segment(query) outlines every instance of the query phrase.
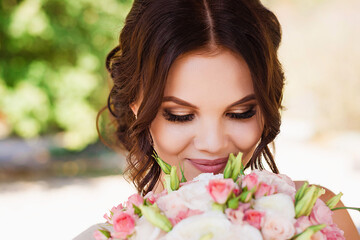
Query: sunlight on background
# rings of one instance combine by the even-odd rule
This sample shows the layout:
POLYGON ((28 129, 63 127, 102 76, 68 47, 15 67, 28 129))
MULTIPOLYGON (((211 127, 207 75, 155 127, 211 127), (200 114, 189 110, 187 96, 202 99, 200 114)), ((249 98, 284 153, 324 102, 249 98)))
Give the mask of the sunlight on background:
MULTIPOLYGON (((135 190, 123 179, 121 172, 124 168, 124 157, 107 148, 98 141, 95 125, 95 118, 98 111, 105 103, 109 86, 104 64, 106 55, 115 45, 125 17, 131 6, 131 0, 77 1, 65 0, 3 0, 0 4, 0 225, 3 239, 71 239, 91 225, 104 221, 102 216, 113 206, 123 201, 135 190)), ((342 201, 349 206, 360 206, 360 194, 356 185, 360 180, 360 93, 360 14, 360 1, 321 0, 315 1, 305 0, 263 0, 264 4, 274 11, 282 25, 283 38, 279 54, 286 76, 282 130, 276 141, 276 160, 280 171, 294 179, 306 180, 326 187, 337 193, 341 190, 344 194, 342 201)), ((360 213, 350 212, 355 223, 360 227, 360 213)))

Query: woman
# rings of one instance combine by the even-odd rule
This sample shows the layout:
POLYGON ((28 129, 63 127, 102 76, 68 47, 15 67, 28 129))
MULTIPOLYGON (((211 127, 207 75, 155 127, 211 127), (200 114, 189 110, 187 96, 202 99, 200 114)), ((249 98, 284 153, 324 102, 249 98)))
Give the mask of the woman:
MULTIPOLYGON (((114 82, 108 101, 108 108, 116 120, 117 129, 116 134, 119 141, 129 153, 127 159, 129 163, 127 173, 139 192, 144 195, 150 191, 160 192, 163 188, 160 183, 161 171, 152 156, 154 150, 169 164, 184 167, 186 179, 191 179, 202 172, 220 172, 224 169, 229 153, 243 152, 243 160, 246 167, 263 169, 262 158, 273 172, 279 173, 269 146, 280 131, 280 114, 284 80, 284 75, 277 57, 277 52, 281 38, 281 31, 279 23, 275 15, 256 0, 143 0, 135 1, 121 32, 119 45, 110 52, 107 58, 107 68, 114 82)), ((347 211, 335 211, 334 220, 344 232, 347 239, 359 239, 359 235, 347 211)), ((328 190, 323 199, 328 199, 335 194, 328 190)), ((298 181, 297 188, 302 184, 298 181)))

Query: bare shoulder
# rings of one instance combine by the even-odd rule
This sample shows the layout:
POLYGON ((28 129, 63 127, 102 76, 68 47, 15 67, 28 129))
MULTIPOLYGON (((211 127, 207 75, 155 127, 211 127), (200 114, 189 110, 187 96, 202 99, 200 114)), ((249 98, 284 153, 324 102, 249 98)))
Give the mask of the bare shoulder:
MULTIPOLYGON (((334 222, 338 225, 338 227, 344 231, 345 238, 347 239, 356 240, 360 240, 360 236, 358 231, 357 230, 355 225, 346 209, 341 209, 343 210, 337 210, 333 211, 333 218, 334 222)), ((325 202, 336 195, 335 193, 325 187, 321 186, 318 186, 324 188, 325 190, 325 194, 324 194, 319 198, 325 202)), ((295 183, 296 189, 298 189, 306 182, 304 181, 294 181, 295 183)), ((340 200, 339 203, 335 206, 338 207, 344 207, 344 205, 340 200)))

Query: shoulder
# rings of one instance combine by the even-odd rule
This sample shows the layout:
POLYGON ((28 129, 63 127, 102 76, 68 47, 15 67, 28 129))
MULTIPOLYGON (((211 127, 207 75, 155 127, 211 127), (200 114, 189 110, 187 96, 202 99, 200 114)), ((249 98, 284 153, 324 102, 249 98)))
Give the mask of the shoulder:
POLYGON ((74 238, 72 239, 75 240, 95 240, 94 236, 93 236, 95 231, 99 229, 103 229, 104 228, 110 230, 110 228, 109 224, 104 223, 100 223, 90 226, 89 228, 82 232, 74 238))
MULTIPOLYGON (((342 210, 337 210, 333 211, 333 217, 334 223, 336 223, 339 228, 344 231, 345 238, 348 239, 356 240, 360 240, 360 237, 355 225, 352 220, 347 210, 345 209, 340 209, 342 210)), ((325 189, 325 194, 324 194, 319 198, 323 201, 326 202, 331 198, 335 196, 336 194, 332 192, 332 191, 325 187, 317 185, 320 187, 324 189, 325 189)), ((296 190, 297 190, 306 182, 304 181, 293 181, 295 182, 296 190)), ((339 203, 335 206, 338 207, 344 207, 344 205, 340 200, 339 203)))

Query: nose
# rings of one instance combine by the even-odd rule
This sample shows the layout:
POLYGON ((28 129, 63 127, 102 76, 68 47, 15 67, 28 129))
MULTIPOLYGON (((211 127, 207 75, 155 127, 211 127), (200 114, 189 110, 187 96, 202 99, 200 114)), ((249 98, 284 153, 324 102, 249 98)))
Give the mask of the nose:
POLYGON ((228 142, 228 137, 224 130, 224 128, 221 123, 221 121, 215 120, 211 120, 213 121, 208 121, 200 123, 197 129, 196 134, 194 138, 194 145, 197 150, 210 153, 213 154, 220 153, 227 148, 228 142))

